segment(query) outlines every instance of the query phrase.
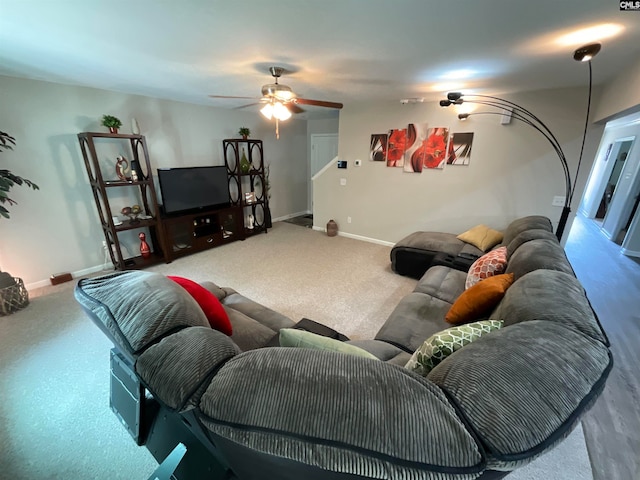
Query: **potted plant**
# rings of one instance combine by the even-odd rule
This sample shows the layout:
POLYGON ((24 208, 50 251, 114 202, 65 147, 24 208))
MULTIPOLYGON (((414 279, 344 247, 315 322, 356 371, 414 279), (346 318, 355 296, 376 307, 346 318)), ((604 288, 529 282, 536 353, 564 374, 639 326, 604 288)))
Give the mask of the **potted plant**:
MULTIPOLYGON (((9 273, 0 271, 0 316, 8 315, 21 308, 25 307, 29 302, 28 293, 21 279, 12 277, 9 273)), ((9 197, 9 192, 11 188, 17 185, 26 185, 35 190, 40 189, 37 185, 29 180, 14 174, 10 171, 6 169, 0 169, 0 217, 10 218, 9 211, 2 204, 16 205, 16 202, 9 197)), ((7 150, 12 150, 15 143, 15 138, 4 132, 0 131, 0 152, 7 150)))
POLYGON ((104 126, 108 128, 110 133, 117 134, 119 129, 122 125, 121 120, 114 116, 110 115, 103 115, 101 123, 104 126))
MULTIPOLYGON (((16 175, 10 171, 5 169, 0 169, 0 216, 7 218, 10 218, 9 211, 2 204, 14 205, 18 203, 8 196, 11 188, 17 185, 19 186, 24 184, 35 190, 39 189, 38 185, 27 179, 16 175)), ((0 131, 0 152, 7 150, 12 150, 15 143, 15 138, 4 132, 0 131)))
POLYGON ((246 140, 250 135, 250 129, 246 127, 241 127, 238 132, 238 134, 243 138, 241 139, 246 140))

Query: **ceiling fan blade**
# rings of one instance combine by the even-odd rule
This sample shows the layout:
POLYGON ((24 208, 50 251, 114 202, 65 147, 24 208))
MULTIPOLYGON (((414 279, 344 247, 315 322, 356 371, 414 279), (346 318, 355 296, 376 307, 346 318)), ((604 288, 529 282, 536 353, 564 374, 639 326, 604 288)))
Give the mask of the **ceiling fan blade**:
POLYGON ((315 106, 333 108, 340 109, 344 108, 342 103, 323 101, 301 98, 297 98, 293 101, 296 103, 315 106))
POLYGON ((233 108, 236 109, 242 109, 261 104, 261 102, 255 102, 253 103, 252 103, 244 105, 237 107, 233 108))
POLYGON ((286 104, 287 108, 289 109, 292 114, 297 114, 305 112, 306 111, 294 103, 290 102, 291 103, 286 104))
POLYGON ((207 95, 211 98, 231 99, 249 99, 251 100, 258 99, 261 97, 257 97, 237 96, 231 96, 213 95, 207 95))

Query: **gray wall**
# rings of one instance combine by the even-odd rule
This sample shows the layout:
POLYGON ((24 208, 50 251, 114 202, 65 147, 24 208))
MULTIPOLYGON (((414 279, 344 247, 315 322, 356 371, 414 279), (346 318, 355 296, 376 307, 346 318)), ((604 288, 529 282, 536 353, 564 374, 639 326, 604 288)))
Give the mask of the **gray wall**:
MULTIPOLYGON (((10 194, 20 204, 10 208, 11 220, 0 219, 0 268, 22 278, 29 287, 46 284, 50 275, 59 272, 73 272, 80 274, 93 270, 104 262, 103 238, 76 134, 82 131, 105 131, 98 121, 105 112, 119 117, 123 122, 122 132, 130 132, 132 116, 137 119, 148 143, 152 167, 223 165, 222 142, 223 138, 236 138, 239 126, 248 126, 252 131, 252 138, 264 139, 265 160, 271 165, 271 200, 272 216, 276 218, 307 209, 307 128, 306 121, 297 120, 284 123, 280 126, 280 140, 276 140, 274 126, 256 112, 228 110, 94 89, 0 76, 0 103, 2 110, 0 129, 13 135, 18 143, 15 149, 1 154, 2 167, 36 182, 41 188, 37 192, 21 187, 14 188, 10 194)), ((102 159, 105 163, 115 159, 102 159)))
MULTIPOLYGON (((556 224, 562 209, 551 205, 554 196, 564 196, 565 192, 561 164, 547 141, 535 129, 516 121, 508 125, 500 125, 498 115, 473 116, 464 122, 459 121, 453 107, 442 108, 436 103, 404 105, 394 101, 345 106, 340 117, 339 159, 349 161, 347 170, 331 168, 314 181, 314 225, 323 227, 330 218, 335 219, 342 233, 393 243, 416 230, 460 232, 481 222, 500 229, 515 217, 531 214, 547 215, 556 224), (442 170, 426 170, 419 174, 403 172, 402 168, 387 168, 383 162, 368 161, 370 135, 405 126, 411 122, 428 122, 430 126, 449 126, 452 132, 475 132, 470 166, 447 166, 442 170), (353 168, 354 159, 362 159, 362 166, 353 168), (347 186, 339 185, 342 178, 346 179, 347 186), (352 223, 347 223, 347 217, 351 217, 352 223)), ((530 109, 544 120, 562 144, 574 176, 582 138, 587 89, 560 89, 525 93, 509 98, 517 103, 530 109)), ((590 129, 573 209, 576 209, 603 127, 595 126, 590 129)))
MULTIPOLYGON (((628 68, 616 75, 614 79, 607 84, 598 100, 594 105, 594 113, 592 117, 597 122, 602 122, 640 111, 640 89, 638 86, 640 83, 640 58, 633 60, 629 65, 628 68)), ((597 70, 597 56, 593 61, 593 68, 597 70)))

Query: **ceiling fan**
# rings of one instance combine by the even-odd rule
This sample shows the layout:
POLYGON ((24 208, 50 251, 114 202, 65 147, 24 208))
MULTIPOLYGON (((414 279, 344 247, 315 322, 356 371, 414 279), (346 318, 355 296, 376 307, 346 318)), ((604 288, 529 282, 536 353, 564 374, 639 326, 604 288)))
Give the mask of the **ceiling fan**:
POLYGON ((293 114, 301 113, 306 111, 298 105, 307 105, 339 109, 343 107, 343 103, 315 100, 298 97, 288 85, 277 83, 284 71, 282 67, 273 66, 268 69, 276 82, 269 84, 263 85, 261 91, 262 97, 229 96, 215 95, 208 95, 212 98, 233 99, 241 99, 258 100, 258 102, 251 103, 238 108, 244 108, 259 104, 264 104, 260 111, 268 119, 275 118, 276 122, 276 134, 278 137, 278 121, 287 120, 293 114))

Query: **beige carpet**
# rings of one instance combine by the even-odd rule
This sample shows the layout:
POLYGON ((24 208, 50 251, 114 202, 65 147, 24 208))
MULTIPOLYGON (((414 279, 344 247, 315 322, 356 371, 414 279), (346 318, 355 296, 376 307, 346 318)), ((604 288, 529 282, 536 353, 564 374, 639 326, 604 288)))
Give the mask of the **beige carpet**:
MULTIPOLYGON (((69 283, 31 293, 31 303, 27 308, 0 320, 0 479, 146 479, 157 465, 146 449, 137 446, 109 409, 109 341, 83 314, 72 296, 73 284, 69 283)), ((372 338, 399 300, 414 288, 416 281, 397 275, 390 271, 389 248, 342 237, 328 237, 320 232, 279 221, 269 233, 153 267, 152 271, 183 276, 198 280, 210 280, 222 286, 230 286, 249 297, 296 320, 308 317, 337 329, 352 338, 372 338)), ((578 428, 555 450, 508 477, 514 480, 580 480, 592 478, 582 430, 578 428)))

